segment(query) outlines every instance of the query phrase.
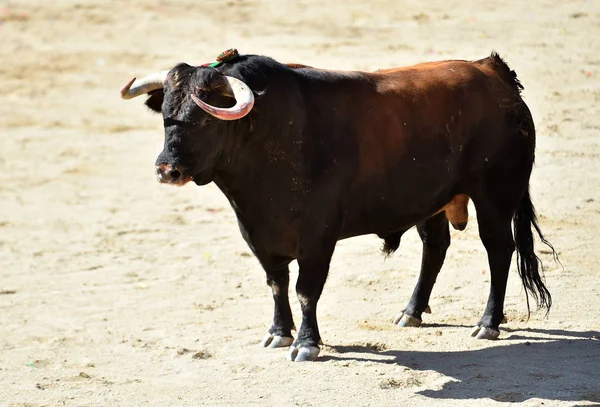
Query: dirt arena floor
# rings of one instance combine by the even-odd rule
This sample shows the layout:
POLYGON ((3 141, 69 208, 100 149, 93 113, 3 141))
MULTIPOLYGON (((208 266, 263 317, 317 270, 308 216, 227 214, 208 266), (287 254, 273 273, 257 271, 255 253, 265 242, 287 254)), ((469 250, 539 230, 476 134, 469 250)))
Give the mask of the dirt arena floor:
MULTIPOLYGON (((0 406, 449 406, 518 404, 528 406, 600 405, 600 102, 600 4, 599 0, 529 1, 357 1, 237 1, 189 0, 183 1, 15 0, 0 3, 0 406), (372 70, 440 59, 480 59, 496 49, 518 73, 538 128, 537 163, 532 176, 532 194, 544 232, 558 250, 564 270, 537 244, 555 304, 548 316, 536 311, 528 321, 525 296, 513 263, 506 301, 507 322, 498 341, 476 341, 468 333, 483 311, 489 287, 489 271, 472 206, 467 231, 451 233, 453 241, 422 328, 398 328, 389 323, 405 305, 415 285, 422 247, 415 230, 408 232, 395 256, 386 260, 380 253, 381 241, 372 235, 339 242, 318 312, 324 344, 318 362, 294 364, 285 360, 286 349, 267 350, 258 346, 272 319, 272 300, 263 272, 240 236, 233 212, 216 186, 173 188, 156 183, 153 164, 163 144, 162 119, 148 111, 141 98, 123 102, 117 92, 130 78, 169 68, 182 61, 194 64, 210 62, 222 51, 231 47, 281 60, 337 69, 372 70)), ((292 294, 294 317, 299 320, 299 304, 292 294)))

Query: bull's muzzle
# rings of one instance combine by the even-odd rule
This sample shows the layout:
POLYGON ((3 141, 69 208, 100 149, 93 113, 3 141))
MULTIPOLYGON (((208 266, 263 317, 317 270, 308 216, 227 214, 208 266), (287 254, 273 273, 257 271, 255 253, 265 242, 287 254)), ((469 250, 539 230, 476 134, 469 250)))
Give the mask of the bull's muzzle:
POLYGON ((180 166, 168 164, 160 164, 156 166, 156 174, 158 182, 163 183, 172 184, 181 186, 185 184, 193 179, 193 177, 184 175, 185 173, 184 169, 180 166))

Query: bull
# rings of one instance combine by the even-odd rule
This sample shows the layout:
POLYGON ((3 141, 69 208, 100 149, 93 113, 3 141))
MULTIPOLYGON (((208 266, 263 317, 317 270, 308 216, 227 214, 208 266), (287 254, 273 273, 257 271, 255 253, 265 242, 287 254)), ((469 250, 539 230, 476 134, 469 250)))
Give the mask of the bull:
POLYGON ((541 265, 534 251, 534 229, 545 244, 529 193, 529 181, 534 161, 535 129, 530 111, 521 96, 522 86, 516 75, 497 53, 476 61, 450 60, 372 72, 348 72, 324 70, 297 64, 283 64, 265 56, 239 55, 209 66, 191 66, 182 62, 171 69, 130 81, 120 92, 124 100, 147 94, 146 106, 163 114, 165 136, 164 148, 156 160, 156 176, 161 183, 181 186, 191 181, 201 186, 213 181, 228 199, 237 217, 241 234, 265 271, 274 301, 273 322, 261 344, 268 348, 289 347, 288 359, 297 361, 316 360, 322 343, 317 320, 317 304, 327 279, 331 258, 338 240, 373 233, 383 239, 383 251, 389 255, 399 247, 402 234, 415 225, 422 241, 423 252, 419 279, 407 305, 394 322, 399 326, 420 326, 423 313, 428 311, 431 292, 450 244, 449 225, 463 231, 468 221, 467 205, 471 199, 476 209, 480 238, 487 252, 492 282, 486 307, 471 335, 481 339, 497 339, 504 317, 503 308, 511 258, 516 248, 519 275, 524 286, 529 310, 529 294, 537 301, 538 308, 550 309, 552 301, 541 272, 541 265), (289 265, 295 259, 300 267, 295 289, 301 306, 302 321, 295 340, 291 331, 295 329, 288 297, 289 265))

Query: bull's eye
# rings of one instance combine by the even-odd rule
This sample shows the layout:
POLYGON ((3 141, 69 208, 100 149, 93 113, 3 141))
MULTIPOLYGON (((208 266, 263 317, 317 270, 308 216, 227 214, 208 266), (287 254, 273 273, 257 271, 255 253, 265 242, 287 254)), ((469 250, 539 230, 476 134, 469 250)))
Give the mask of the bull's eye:
POLYGON ((205 90, 197 88, 194 92, 194 93, 197 97, 201 99, 205 99, 209 93, 205 90))

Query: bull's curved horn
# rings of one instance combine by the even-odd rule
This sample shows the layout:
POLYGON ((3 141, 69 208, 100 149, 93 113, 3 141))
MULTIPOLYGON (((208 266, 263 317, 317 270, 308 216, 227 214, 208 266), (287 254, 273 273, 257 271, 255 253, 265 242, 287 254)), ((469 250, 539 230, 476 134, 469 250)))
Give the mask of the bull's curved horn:
POLYGON ((164 83, 167 77, 168 71, 160 71, 137 80, 134 78, 124 87, 120 90, 121 98, 126 99, 130 99, 152 91, 157 89, 161 89, 164 87, 164 83))
POLYGON ((241 80, 226 75, 225 77, 233 93, 236 103, 232 108, 221 108, 210 105, 203 101, 193 94, 191 96, 194 101, 198 106, 211 115, 221 120, 235 120, 240 119, 248 114, 254 106, 254 96, 252 90, 241 80))

